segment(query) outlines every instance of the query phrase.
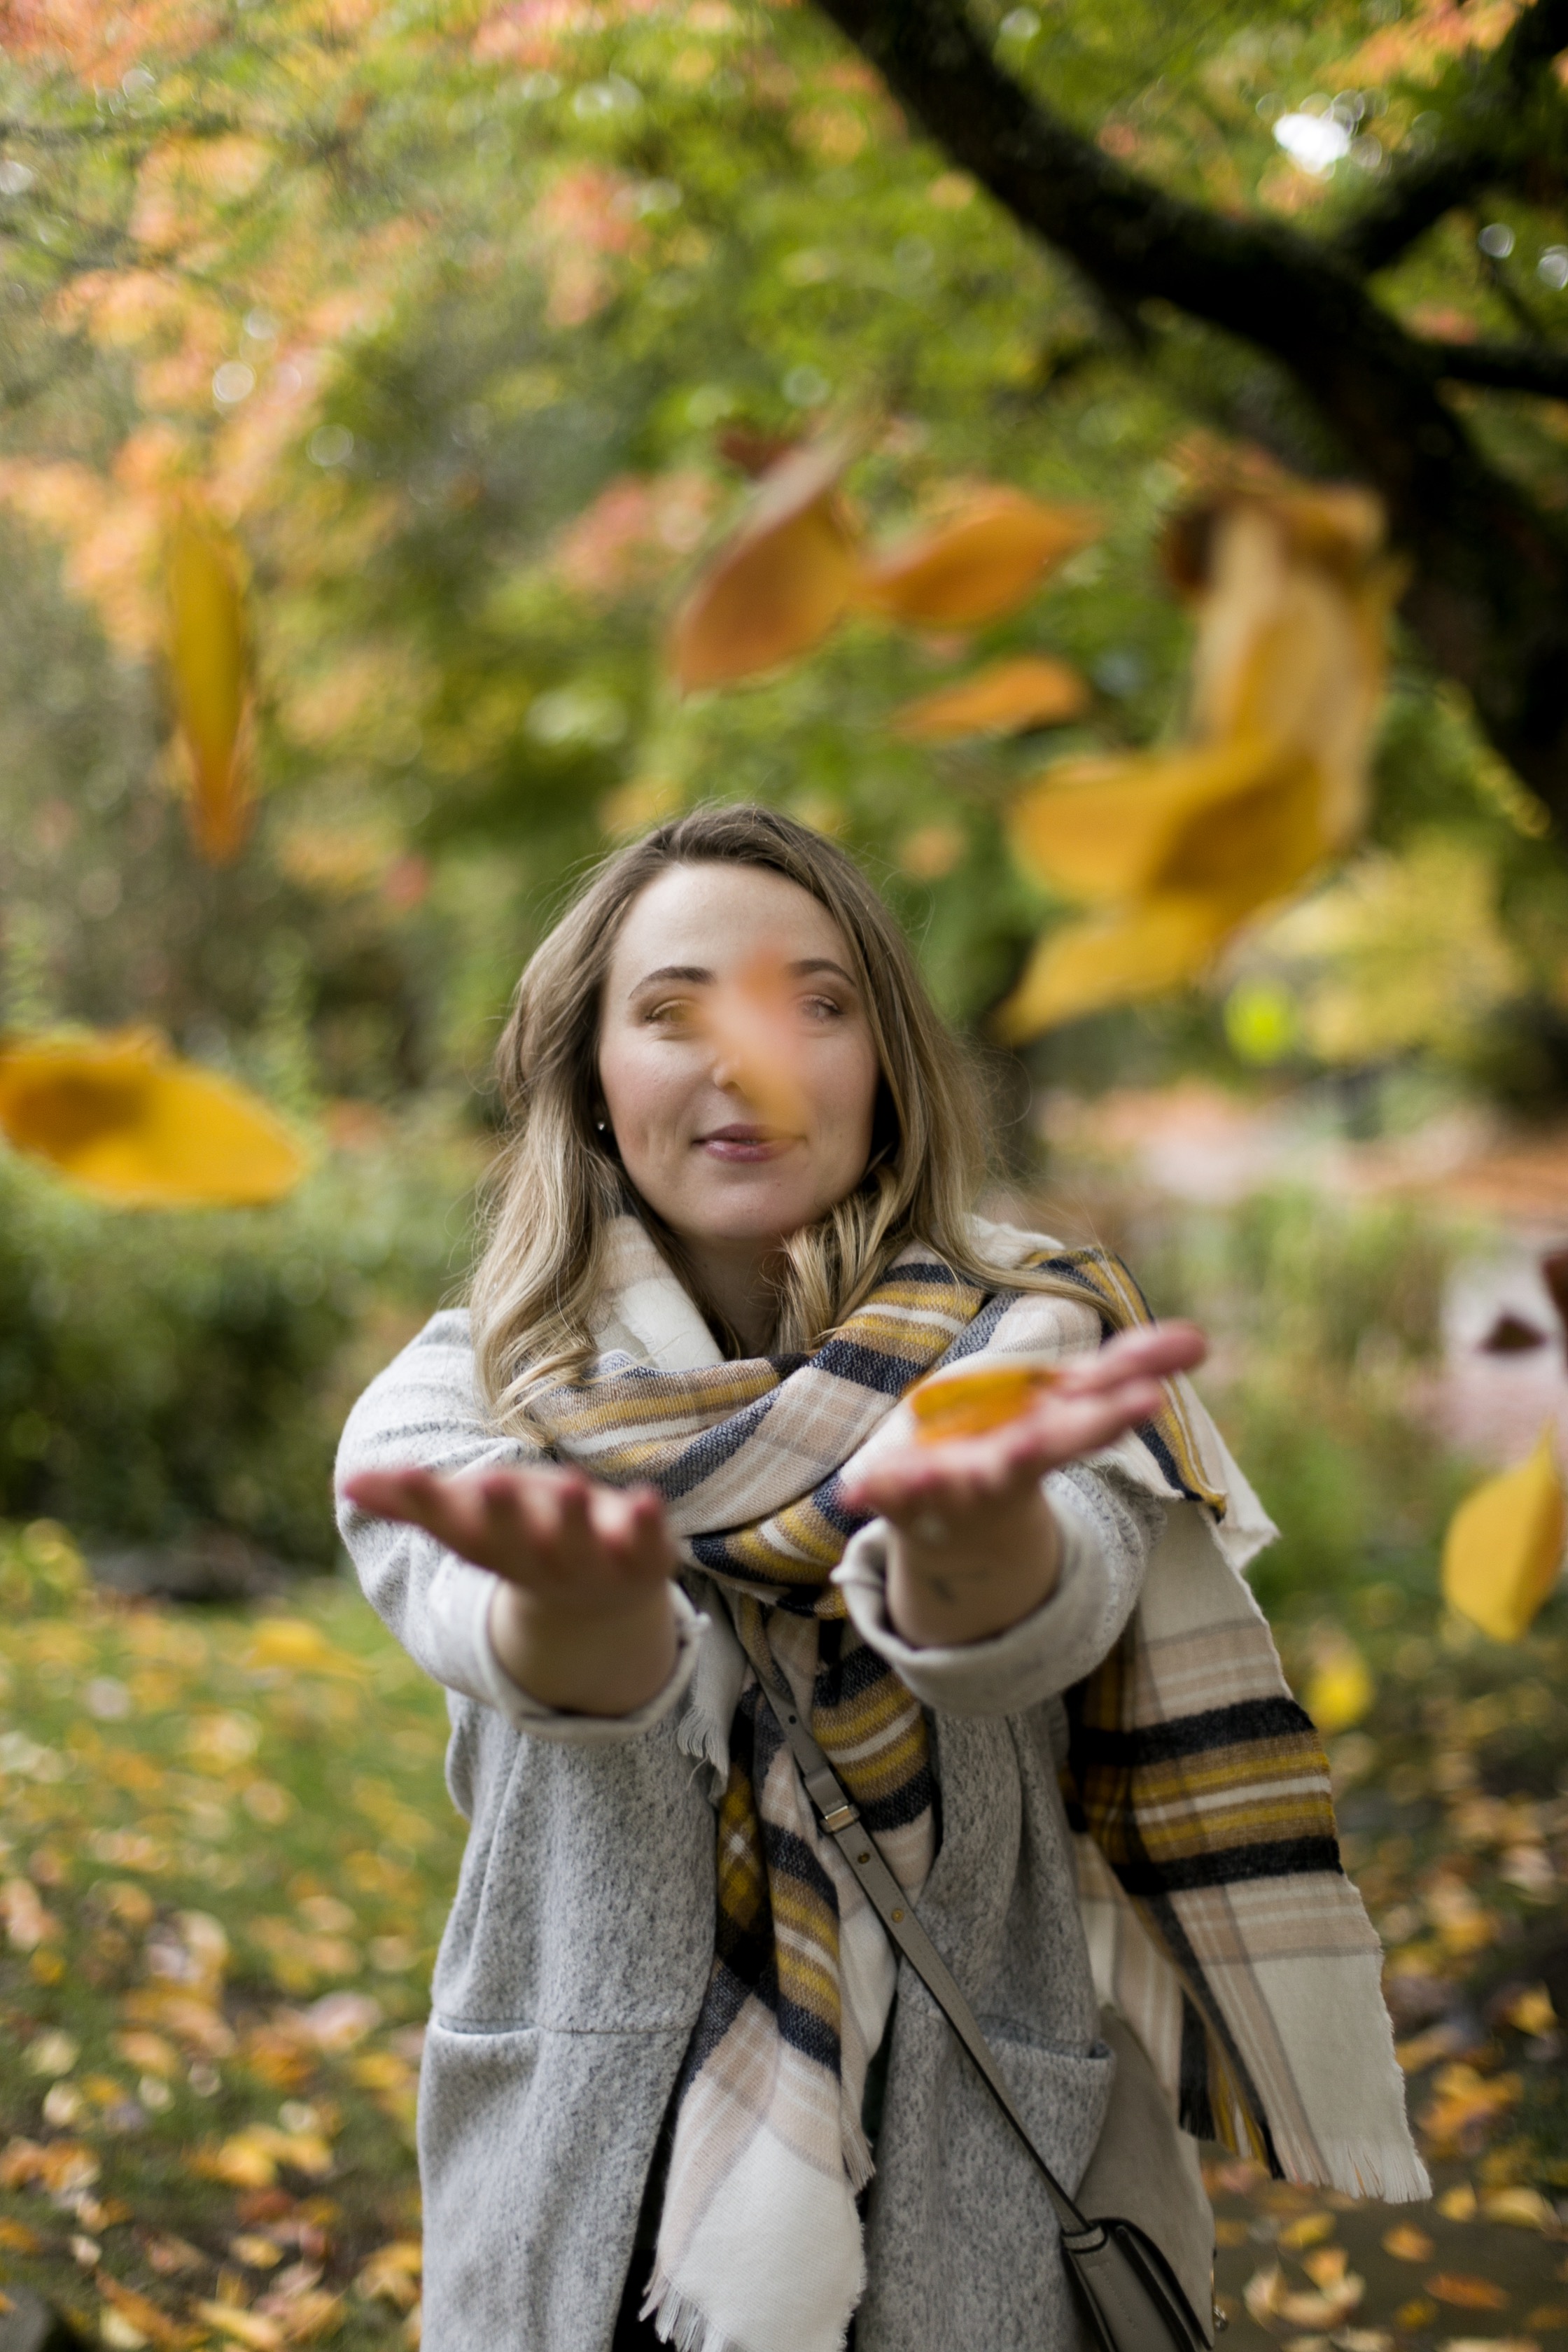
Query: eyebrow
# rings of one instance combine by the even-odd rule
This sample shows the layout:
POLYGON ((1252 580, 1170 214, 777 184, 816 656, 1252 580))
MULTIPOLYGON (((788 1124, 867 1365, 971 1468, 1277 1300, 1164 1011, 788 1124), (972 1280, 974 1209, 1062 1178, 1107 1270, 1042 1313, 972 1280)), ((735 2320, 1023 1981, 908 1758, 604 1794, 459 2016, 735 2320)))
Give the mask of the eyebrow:
MULTIPOLYGON (((683 982, 699 985, 714 983, 716 975, 710 969, 696 966, 668 965, 648 972, 636 984, 639 990, 657 983, 683 982)), ((803 978, 824 972, 835 974, 851 987, 856 986, 852 975, 835 961, 828 959, 805 959, 790 962, 784 968, 787 977, 803 978)))

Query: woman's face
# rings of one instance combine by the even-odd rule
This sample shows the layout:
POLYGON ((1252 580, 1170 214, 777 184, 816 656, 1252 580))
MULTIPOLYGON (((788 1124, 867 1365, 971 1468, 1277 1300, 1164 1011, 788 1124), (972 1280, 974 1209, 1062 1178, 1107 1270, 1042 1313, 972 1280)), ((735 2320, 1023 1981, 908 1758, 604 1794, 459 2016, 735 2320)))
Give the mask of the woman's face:
POLYGON ((770 1245, 822 1215, 858 1184, 869 1158, 879 1066, 845 940, 828 912, 800 887, 769 868, 713 863, 670 866, 651 882, 627 909, 609 965, 601 1015, 598 1070, 605 1103, 623 1166, 639 1195, 683 1239, 697 1244, 770 1245), (785 1085, 752 1087, 769 1097, 766 1108, 746 1096, 747 1067, 724 1038, 723 1007, 740 1000, 763 971, 771 976, 769 1018, 785 1085))

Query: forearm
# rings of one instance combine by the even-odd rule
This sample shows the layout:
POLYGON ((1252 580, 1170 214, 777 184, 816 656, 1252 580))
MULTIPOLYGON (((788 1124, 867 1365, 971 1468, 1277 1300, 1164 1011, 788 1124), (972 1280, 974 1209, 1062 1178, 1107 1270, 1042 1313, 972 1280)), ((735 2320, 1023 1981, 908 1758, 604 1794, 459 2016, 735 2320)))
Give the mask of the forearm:
POLYGON ((542 1706, 565 1713, 601 1717, 629 1716, 652 1700, 674 1673, 679 1644, 674 1599, 668 1582, 630 1607, 609 1613, 562 1608, 510 1584, 499 1582, 490 1607, 489 1632, 497 1660, 514 1684, 542 1706))
POLYGON ((915 1530, 889 1528, 887 1612, 898 1637, 916 1648, 955 1647, 998 1635, 1034 1613, 1054 1592, 1061 1567, 1061 1533, 1049 1503, 1037 1482, 1005 1507, 987 1514, 984 1540, 926 1540, 915 1530))

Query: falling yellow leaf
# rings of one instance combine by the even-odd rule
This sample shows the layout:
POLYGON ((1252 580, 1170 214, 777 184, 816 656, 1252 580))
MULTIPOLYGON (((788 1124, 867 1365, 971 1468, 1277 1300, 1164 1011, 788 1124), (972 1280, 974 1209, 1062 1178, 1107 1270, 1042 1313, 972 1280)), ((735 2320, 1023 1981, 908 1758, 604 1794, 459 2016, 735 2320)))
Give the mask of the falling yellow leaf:
POLYGON ((1014 610, 1033 593, 1047 572, 1102 534, 1100 515, 1087 508, 1047 506, 1014 488, 996 485, 972 494, 953 515, 863 565, 857 590, 859 602, 899 621, 942 629, 977 627, 1014 610))
POLYGON ((1206 557, 1196 588, 1201 625, 1194 665, 1191 723, 1194 735, 1212 741, 1262 731, 1280 742, 1310 747, 1324 784, 1324 825, 1336 843, 1350 839, 1363 823, 1370 734, 1384 677, 1387 614, 1404 575, 1381 551, 1382 509, 1373 494, 1354 488, 1308 489, 1234 496, 1209 509, 1206 557))
POLYGON ((1131 902, 1101 916, 1058 927, 1037 944, 1015 991, 993 1016, 995 1032, 1005 1043, 1018 1044, 1056 1024, 1165 989, 1188 980, 1206 965, 1239 913, 1232 897, 1186 894, 1131 902))
POLYGON ((1054 1366, 1021 1360, 1014 1363, 964 1366, 925 1379, 908 1393, 915 1421, 917 1443, 929 1445, 984 1433, 1019 1417, 1054 1385, 1060 1375, 1054 1366))
POLYGON ((186 496, 174 503, 166 525, 163 551, 167 616, 167 656, 181 739, 190 768, 192 835, 203 855, 213 863, 226 863, 237 855, 248 831, 250 808, 248 742, 249 657, 239 557, 228 537, 194 498, 186 496))
POLYGON ((1353 837, 1364 819, 1369 738, 1384 677, 1387 614, 1399 577, 1382 555, 1382 509, 1367 492, 1323 490, 1275 473, 1258 481, 1232 472, 1175 525, 1178 582, 1197 602, 1198 625, 1187 742, 1180 748, 1063 763, 1026 789, 1012 810, 1012 840, 1025 867, 1067 896, 1115 909, 1105 922, 1050 937, 998 1019, 1002 1034, 1015 1044, 1054 1023, 1192 980, 1238 923, 1290 893, 1353 837))
POLYGON ((1069 720, 1081 715, 1092 698, 1087 680, 1068 664, 1042 656, 1023 656, 991 664, 954 684, 927 695, 903 707, 893 718, 894 731, 912 741, 940 742, 984 733, 1012 733, 1069 720))
POLYGON ((1354 1645, 1346 1641, 1336 1643, 1313 1671, 1305 1688, 1304 1704, 1317 1728, 1327 1737, 1348 1729, 1364 1718, 1375 1697, 1375 1685, 1363 1656, 1354 1645))
POLYGON ((744 521, 703 571, 676 618, 669 643, 669 666, 682 692, 721 685, 773 669, 809 650, 831 630, 848 605, 856 579, 856 542, 837 497, 837 482, 852 451, 848 439, 840 436, 793 452, 770 469, 744 521))
POLYGON ((1484 1483, 1460 1505, 1448 1527, 1443 1552, 1443 1594, 1450 1606, 1498 1642, 1521 1640, 1556 1583, 1563 1555, 1566 1518, 1564 1495, 1554 1451, 1552 1424, 1547 1424, 1534 1451, 1522 1465, 1484 1483))
POLYGON ((1060 761, 1021 794, 1010 813, 1010 834, 1023 864, 1038 878, 1069 896, 1095 903, 1174 891, 1228 891, 1255 905, 1295 887, 1329 848, 1318 814, 1319 783, 1310 761, 1259 735, 1224 743, 1150 754, 1060 761))
POLYGON ((251 1205, 276 1201, 292 1189, 305 1171, 305 1155, 277 1118, 259 1099, 226 1076, 176 1059, 154 1033, 136 1031, 0 1037, 0 1129, 16 1148, 46 1160, 84 1191, 120 1206, 251 1205))

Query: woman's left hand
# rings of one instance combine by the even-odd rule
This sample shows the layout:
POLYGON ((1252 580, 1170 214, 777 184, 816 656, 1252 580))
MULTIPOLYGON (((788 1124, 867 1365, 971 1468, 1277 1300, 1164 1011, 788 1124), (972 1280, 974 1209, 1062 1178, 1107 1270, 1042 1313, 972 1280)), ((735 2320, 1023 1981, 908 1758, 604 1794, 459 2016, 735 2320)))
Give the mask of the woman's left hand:
POLYGON ((894 1631, 915 1647, 966 1643, 1007 1630, 1047 1600, 1059 1576, 1060 1534, 1040 1482, 1047 1473, 1110 1444, 1160 1409, 1162 1379, 1202 1362, 1207 1345, 1195 1325, 1170 1322, 1121 1335, 1095 1353, 1065 1360, 1057 1381, 1027 1412, 983 1435, 907 1448, 875 1461, 845 1483, 847 1501, 890 1523, 888 1606, 894 1631))

